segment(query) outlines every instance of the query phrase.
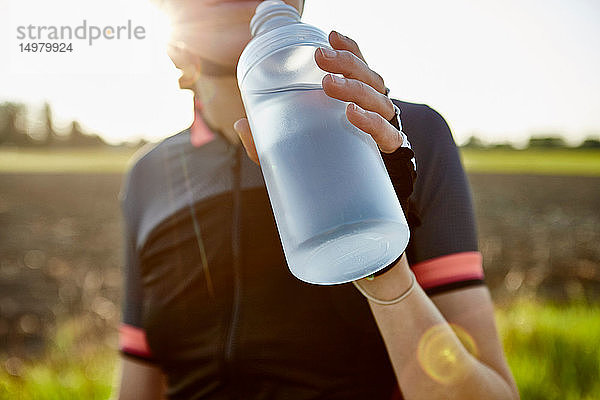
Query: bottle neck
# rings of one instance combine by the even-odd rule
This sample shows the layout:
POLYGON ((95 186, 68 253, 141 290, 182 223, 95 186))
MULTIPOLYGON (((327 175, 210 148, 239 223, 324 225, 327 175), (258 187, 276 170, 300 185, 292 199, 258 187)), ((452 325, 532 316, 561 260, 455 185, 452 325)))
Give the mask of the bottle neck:
POLYGON ((252 36, 256 36, 281 26, 297 23, 300 21, 300 16, 297 10, 293 7, 279 0, 268 0, 262 2, 256 9, 255 14, 250 23, 250 28, 252 36))

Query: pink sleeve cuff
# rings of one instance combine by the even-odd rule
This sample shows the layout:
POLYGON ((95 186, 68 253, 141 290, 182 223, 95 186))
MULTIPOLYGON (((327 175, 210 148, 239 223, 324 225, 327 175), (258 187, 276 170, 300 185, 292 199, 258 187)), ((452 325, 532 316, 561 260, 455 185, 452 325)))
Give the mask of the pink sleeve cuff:
POLYGON ((426 290, 466 281, 483 281, 484 275, 482 264, 482 257, 480 252, 462 252, 449 255, 442 256, 427 260, 416 264, 411 267, 421 287, 426 290))
POLYGON ((143 329, 126 324, 121 324, 119 331, 119 349, 125 353, 144 358, 152 358, 152 354, 146 339, 146 334, 143 329))

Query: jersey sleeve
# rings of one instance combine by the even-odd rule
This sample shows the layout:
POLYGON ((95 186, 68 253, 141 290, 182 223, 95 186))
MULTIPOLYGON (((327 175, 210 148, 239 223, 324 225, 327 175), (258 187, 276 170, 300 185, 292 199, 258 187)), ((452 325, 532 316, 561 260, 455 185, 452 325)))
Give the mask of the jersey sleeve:
POLYGON ((120 197, 123 215, 124 225, 124 257, 123 280, 122 311, 122 321, 119 328, 119 349, 122 354, 146 361, 153 362, 152 355, 142 323, 143 299, 139 261, 133 224, 132 203, 133 199, 127 194, 130 190, 131 180, 129 175, 121 192, 120 197))
POLYGON ((461 163, 458 151, 446 121, 437 112, 425 105, 410 105, 408 110, 402 110, 404 128, 415 152, 417 167, 417 177, 411 201, 420 222, 411 228, 411 237, 407 252, 408 260, 419 283, 429 295, 462 287, 482 284, 484 277, 481 255, 478 250, 476 227, 469 185, 461 163))

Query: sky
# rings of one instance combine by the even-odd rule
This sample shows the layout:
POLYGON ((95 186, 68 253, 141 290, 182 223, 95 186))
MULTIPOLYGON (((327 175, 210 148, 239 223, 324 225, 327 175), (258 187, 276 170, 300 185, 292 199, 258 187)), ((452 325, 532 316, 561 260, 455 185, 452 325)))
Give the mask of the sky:
MULTIPOLYGON (((575 145, 586 137, 600 135, 600 4, 597 0, 422 0, 418 1, 396 0, 351 1, 347 0, 307 0, 303 20, 327 31, 335 29, 357 41, 369 65, 384 78, 392 96, 402 100, 427 104, 442 114, 450 126, 458 143, 464 143, 472 134, 488 142, 510 142, 522 145, 531 135, 559 134, 575 145)), ((59 129, 76 118, 87 131, 100 134, 111 143, 140 139, 160 140, 190 126, 192 115, 192 92, 180 90, 177 83, 179 74, 166 54, 169 26, 166 18, 149 0, 0 0, 0 101, 26 102, 35 112, 46 100, 51 104, 59 129), (19 45, 28 41, 18 38, 17 27, 32 25, 80 27, 84 19, 88 41, 91 27, 110 28, 109 33, 115 36, 117 26, 143 27, 143 39, 129 38, 127 30, 122 30, 120 39, 94 41, 89 45, 80 40, 72 42, 78 47, 71 53, 21 53, 19 45)))

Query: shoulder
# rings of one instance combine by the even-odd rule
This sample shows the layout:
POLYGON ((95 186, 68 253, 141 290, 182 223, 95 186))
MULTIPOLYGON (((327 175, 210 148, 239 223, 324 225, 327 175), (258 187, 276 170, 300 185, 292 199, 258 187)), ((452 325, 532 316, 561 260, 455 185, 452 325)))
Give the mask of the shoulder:
POLYGON ((396 105, 400 108, 403 130, 410 142, 416 157, 418 174, 421 177, 434 171, 439 171, 444 168, 450 166, 454 169, 461 170, 458 150, 452 135, 449 125, 439 112, 425 104, 417 104, 393 100, 396 105))
POLYGON ((165 153, 178 150, 178 148, 182 148, 190 145, 189 135, 190 135, 189 129, 186 129, 157 143, 144 146, 135 153, 129 161, 127 176, 135 175, 139 170, 151 167, 158 163, 165 153))
POLYGON ((424 143, 442 143, 454 145, 454 141, 448 124, 441 114, 436 110, 428 105, 411 103, 393 99, 393 102, 401 109, 401 118, 404 131, 412 142, 424 143))
POLYGON ((166 155, 180 150, 179 149, 189 145, 189 129, 186 129, 155 144, 148 144, 137 151, 131 158, 121 188, 119 195, 119 199, 123 209, 127 209, 129 205, 136 203, 136 193, 144 194, 150 187, 149 182, 159 183, 164 173, 164 163, 166 155))

